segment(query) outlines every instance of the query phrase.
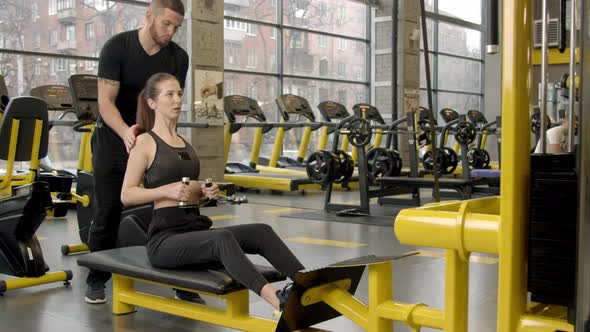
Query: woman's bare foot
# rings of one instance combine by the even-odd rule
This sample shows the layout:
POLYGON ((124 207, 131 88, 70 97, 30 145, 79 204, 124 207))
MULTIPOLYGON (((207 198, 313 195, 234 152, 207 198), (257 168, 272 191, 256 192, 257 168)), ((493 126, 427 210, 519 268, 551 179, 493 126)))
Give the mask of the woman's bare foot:
POLYGON ((276 294, 277 290, 270 284, 266 284, 262 289, 260 293, 261 297, 270 304, 276 309, 278 310, 280 305, 280 304, 279 300, 276 294))

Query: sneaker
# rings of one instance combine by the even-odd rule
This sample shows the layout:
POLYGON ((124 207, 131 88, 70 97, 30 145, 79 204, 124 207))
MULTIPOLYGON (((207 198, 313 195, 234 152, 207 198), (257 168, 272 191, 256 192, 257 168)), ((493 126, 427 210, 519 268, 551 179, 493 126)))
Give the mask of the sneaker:
POLYGON ((93 304, 103 304, 107 301, 104 289, 106 289, 105 288, 104 284, 101 284, 93 286, 88 286, 84 299, 86 303, 93 304))
POLYGON ((282 290, 278 290, 276 291, 276 295, 279 300, 279 311, 283 311, 289 297, 293 284, 294 283, 288 283, 282 290))
POLYGON ((204 299, 197 293, 190 292, 182 290, 176 289, 175 292, 175 299, 191 302, 198 304, 205 305, 206 303, 204 299))

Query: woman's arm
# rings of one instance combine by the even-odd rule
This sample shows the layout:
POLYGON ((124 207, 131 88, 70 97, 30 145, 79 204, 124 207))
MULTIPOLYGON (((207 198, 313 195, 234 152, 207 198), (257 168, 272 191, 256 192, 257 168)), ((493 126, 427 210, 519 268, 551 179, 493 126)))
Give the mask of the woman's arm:
POLYGON ((144 175, 149 166, 150 157, 154 155, 156 150, 156 146, 154 141, 149 134, 143 134, 137 137, 136 144, 130 152, 121 193, 121 201, 126 206, 144 204, 153 202, 157 200, 166 198, 186 201, 190 199, 191 195, 191 186, 187 186, 178 181, 177 183, 173 183, 155 188, 148 189, 140 186, 143 180, 144 175))

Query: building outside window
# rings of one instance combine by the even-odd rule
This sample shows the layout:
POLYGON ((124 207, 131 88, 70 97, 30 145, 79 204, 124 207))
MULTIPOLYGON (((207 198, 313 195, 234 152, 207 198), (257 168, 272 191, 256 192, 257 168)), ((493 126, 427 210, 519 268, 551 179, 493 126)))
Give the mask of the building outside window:
POLYGON ((95 34, 94 31, 94 23, 90 22, 92 23, 86 23, 85 26, 85 39, 88 40, 94 39, 95 34))

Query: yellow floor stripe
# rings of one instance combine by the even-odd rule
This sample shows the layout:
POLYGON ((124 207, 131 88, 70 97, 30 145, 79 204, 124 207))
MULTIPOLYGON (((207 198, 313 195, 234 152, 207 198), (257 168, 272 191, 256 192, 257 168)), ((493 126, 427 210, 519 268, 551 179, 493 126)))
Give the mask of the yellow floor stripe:
POLYGON ((218 215, 216 216, 209 216, 209 218, 213 221, 217 221, 229 219, 235 219, 241 217, 238 215, 218 215))
POLYGON ((262 212, 275 214, 287 212, 300 211, 304 210, 305 209, 297 208, 280 208, 282 209, 277 209, 265 210, 262 212))
POLYGON ((288 238, 287 241, 300 243, 317 245, 328 246, 343 248, 356 248, 366 246, 368 245, 363 243, 348 242, 331 240, 315 238, 301 237, 296 237, 294 238, 288 238))
POLYGON ((45 237, 37 236, 37 239, 40 241, 47 240, 47 238, 45 237))
MULTIPOLYGON (((470 262, 488 264, 494 264, 498 263, 498 258, 493 257, 479 256, 475 255, 471 255, 470 258, 470 262)), ((420 250, 418 255, 417 256, 436 258, 444 258, 445 256, 445 252, 443 251, 438 251, 420 250)))
POLYGON ((340 204, 358 204, 356 205, 360 204, 360 200, 347 200, 349 201, 335 202, 333 203, 340 204))

